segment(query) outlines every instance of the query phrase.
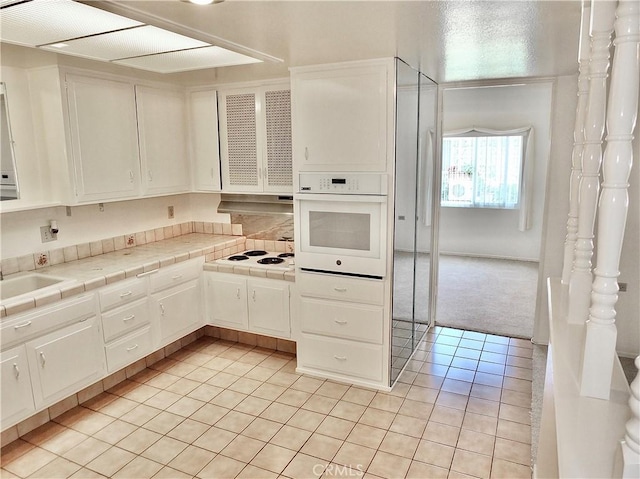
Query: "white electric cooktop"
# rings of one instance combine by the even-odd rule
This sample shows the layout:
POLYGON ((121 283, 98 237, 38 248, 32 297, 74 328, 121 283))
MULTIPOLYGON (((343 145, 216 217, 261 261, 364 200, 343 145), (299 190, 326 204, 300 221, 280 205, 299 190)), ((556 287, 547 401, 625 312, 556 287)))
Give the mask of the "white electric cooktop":
POLYGON ((286 253, 270 252, 262 250, 248 250, 248 251, 237 253, 231 256, 216 260, 216 264, 224 264, 236 266, 245 266, 253 268, 267 269, 272 270, 289 271, 294 269, 294 253, 286 253))

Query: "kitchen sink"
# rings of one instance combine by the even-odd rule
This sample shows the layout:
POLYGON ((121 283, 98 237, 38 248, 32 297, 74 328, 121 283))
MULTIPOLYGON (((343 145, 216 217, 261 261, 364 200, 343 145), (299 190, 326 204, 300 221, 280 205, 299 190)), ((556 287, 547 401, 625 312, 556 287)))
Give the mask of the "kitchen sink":
POLYGON ((46 274, 31 272, 21 273, 13 274, 0 282, 0 300, 4 300, 53 286, 61 283, 70 281, 69 279, 60 277, 53 276, 46 274))

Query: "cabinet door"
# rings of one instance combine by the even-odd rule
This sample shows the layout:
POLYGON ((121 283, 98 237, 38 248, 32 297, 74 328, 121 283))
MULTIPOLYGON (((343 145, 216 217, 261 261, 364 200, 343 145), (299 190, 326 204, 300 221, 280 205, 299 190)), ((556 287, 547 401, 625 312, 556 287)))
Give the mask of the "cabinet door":
POLYGON ((256 102, 257 96, 255 91, 245 89, 225 92, 221 92, 219 105, 220 119, 220 148, 222 171, 222 191, 239 192, 262 191, 263 185, 261 162, 258 147, 258 115, 256 102))
POLYGON ((265 130, 264 135, 265 143, 263 147, 265 160, 264 169, 265 173, 264 184, 264 191, 283 193, 291 193, 293 188, 292 175, 292 147, 291 124, 291 93, 288 88, 283 90, 276 89, 264 91, 264 106, 265 130))
POLYGON ((210 324, 235 329, 248 330, 248 317, 246 287, 246 279, 231 275, 224 275, 213 273, 206 273, 206 290, 207 320, 210 324))
POLYGON ((200 283, 197 279, 152 295, 152 317, 160 317, 160 329, 161 345, 163 346, 193 331, 202 325, 202 319, 199 305, 201 297, 200 294, 200 283))
POLYGON ((217 94, 215 90, 196 91, 190 94, 190 124, 191 154, 193 177, 193 183, 195 191, 220 191, 220 163, 218 129, 217 94))
POLYGON ((187 145, 186 115, 185 98, 183 91, 142 86, 136 86, 136 100, 138 116, 138 130, 144 193, 149 194, 175 193, 189 191, 190 187, 190 172, 187 145))
POLYGON ((3 428, 8 427, 26 417, 35 410, 26 352, 24 345, 0 353, 0 375, 1 383, 0 394, 2 407, 0 408, 3 428))
POLYGON ((388 149, 393 122, 393 62, 385 61, 360 62, 335 66, 293 69, 291 78, 294 131, 293 148, 297 170, 302 171, 386 171, 387 156, 393 154, 388 149))
POLYGON ((249 331, 282 337, 290 337, 289 292, 289 285, 275 280, 267 280, 263 281, 255 280, 248 280, 247 284, 249 319, 249 331))
POLYGON ((139 160, 134 87, 130 83, 73 75, 66 76, 71 151, 73 162, 73 171, 75 182, 75 195, 78 202, 134 197, 139 194, 140 188, 139 160))
POLYGON ((32 341, 26 344, 29 366, 33 382, 33 388, 35 403, 37 408, 49 405, 76 392, 87 385, 101 378, 104 370, 104 353, 97 320, 95 316, 89 319, 76 323, 32 341))

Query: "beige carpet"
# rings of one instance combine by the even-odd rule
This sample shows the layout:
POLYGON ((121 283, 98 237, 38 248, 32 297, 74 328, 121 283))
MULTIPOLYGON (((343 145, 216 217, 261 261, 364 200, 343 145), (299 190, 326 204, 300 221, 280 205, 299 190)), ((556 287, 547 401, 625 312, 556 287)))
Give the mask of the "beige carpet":
POLYGON ((436 311, 436 324, 445 326, 506 336, 531 339, 533 332, 538 276, 538 263, 498 259, 440 255, 439 268, 438 296, 436 311))

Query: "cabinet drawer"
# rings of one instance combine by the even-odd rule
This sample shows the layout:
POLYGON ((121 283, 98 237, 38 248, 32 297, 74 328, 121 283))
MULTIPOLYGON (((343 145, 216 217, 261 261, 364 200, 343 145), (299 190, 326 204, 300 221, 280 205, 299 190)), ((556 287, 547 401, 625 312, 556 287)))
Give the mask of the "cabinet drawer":
POLYGON ((370 304, 383 305, 384 301, 384 285, 383 281, 375 280, 350 278, 334 275, 325 275, 300 273, 296 275, 296 284, 299 289, 301 295, 358 302, 362 302, 370 304))
POLYGON ((35 336, 62 326, 88 318, 96 313, 95 294, 87 294, 76 298, 61 302, 49 307, 39 308, 32 312, 18 315, 4 319, 0 331, 0 339, 3 348, 17 342, 27 340, 35 336))
POLYGON ((303 297, 300 300, 300 308, 301 328, 302 332, 311 333, 374 343, 382 345, 383 333, 383 309, 379 307, 364 305, 334 302, 303 297))
POLYGON ((115 338, 140 327, 149 322, 148 300, 144 298, 124 307, 102 314, 103 333, 105 342, 109 342, 115 338))
POLYGON ((127 336, 105 347, 107 361, 108 371, 112 372, 121 368, 149 354, 152 350, 152 335, 150 325, 142 329, 127 336))
POLYGON ((203 268, 204 256, 196 259, 161 269, 157 273, 150 275, 150 287, 152 293, 199 278, 203 268))
POLYGON ((103 312, 113 308, 130 302, 145 296, 147 292, 147 286, 146 279, 142 278, 135 278, 123 281, 109 287, 104 288, 99 291, 100 305, 103 312))
POLYGON ((321 370, 335 373, 344 376, 349 376, 376 381, 381 381, 383 376, 383 354, 381 346, 374 345, 344 340, 324 338, 315 336, 303 335, 298 351, 299 363, 301 367, 321 370))

